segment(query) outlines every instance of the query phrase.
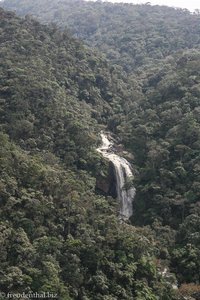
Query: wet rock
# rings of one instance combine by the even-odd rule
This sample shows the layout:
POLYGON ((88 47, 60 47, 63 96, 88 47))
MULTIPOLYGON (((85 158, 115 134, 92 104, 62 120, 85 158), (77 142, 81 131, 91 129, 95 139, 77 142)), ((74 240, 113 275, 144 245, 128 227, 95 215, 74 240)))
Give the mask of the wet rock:
POLYGON ((108 169, 105 175, 101 173, 96 180, 96 190, 100 192, 101 194, 106 195, 113 196, 111 197, 115 198, 117 197, 116 186, 116 180, 114 168, 113 164, 110 162, 108 165, 108 169))

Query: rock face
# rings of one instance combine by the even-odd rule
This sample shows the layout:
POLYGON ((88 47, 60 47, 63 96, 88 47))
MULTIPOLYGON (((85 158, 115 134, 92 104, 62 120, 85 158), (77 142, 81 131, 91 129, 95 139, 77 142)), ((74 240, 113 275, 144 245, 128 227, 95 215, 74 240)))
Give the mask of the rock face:
POLYGON ((114 166, 113 166, 112 162, 109 162, 107 174, 109 175, 105 176, 101 175, 97 178, 96 183, 96 190, 103 194, 104 195, 108 195, 114 197, 112 198, 117 198, 116 183, 116 179, 114 166))
MULTIPOLYGON (((111 178, 115 178, 115 184, 117 196, 119 203, 119 216, 121 220, 125 221, 129 219, 132 215, 132 203, 134 199, 135 193, 136 191, 131 182, 133 177, 132 169, 130 163, 126 159, 115 153, 114 148, 114 141, 110 138, 109 134, 101 132, 101 136, 102 142, 101 146, 96 149, 105 159, 107 161, 111 163, 114 169, 114 176, 111 176, 111 178)), ((111 179, 108 183, 108 185, 105 185, 104 188, 112 191, 112 183, 114 179, 111 179)), ((112 174, 110 171, 108 174, 112 174)))

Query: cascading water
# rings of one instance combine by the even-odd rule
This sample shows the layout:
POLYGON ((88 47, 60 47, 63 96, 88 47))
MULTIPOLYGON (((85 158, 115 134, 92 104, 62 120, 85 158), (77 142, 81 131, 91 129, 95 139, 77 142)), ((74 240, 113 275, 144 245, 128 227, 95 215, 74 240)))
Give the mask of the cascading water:
POLYGON ((132 187, 128 186, 128 183, 133 176, 129 162, 125 159, 112 152, 113 142, 109 141, 108 136, 104 133, 102 131, 101 135, 102 141, 102 145, 98 148, 97 149, 98 152, 102 154, 102 156, 111 161, 114 166, 115 170, 117 186, 116 188, 117 192, 117 196, 119 200, 120 204, 120 219, 124 220, 128 220, 129 218, 132 214, 132 204, 135 194, 135 188, 131 186, 132 187))

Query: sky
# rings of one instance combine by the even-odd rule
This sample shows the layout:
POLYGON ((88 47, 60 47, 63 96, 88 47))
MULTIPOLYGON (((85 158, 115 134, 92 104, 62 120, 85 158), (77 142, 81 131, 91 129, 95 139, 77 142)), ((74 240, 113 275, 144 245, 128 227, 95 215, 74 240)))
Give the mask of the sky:
MULTIPOLYGON (((150 1, 146 0, 108 0, 109 2, 113 2, 120 3, 120 2, 137 4, 138 3, 145 3, 149 2, 153 5, 165 5, 169 6, 176 7, 186 8, 191 11, 194 11, 194 9, 200 9, 200 0, 148 0, 150 1)), ((93 1, 91 0, 86 0, 89 1, 93 1)))

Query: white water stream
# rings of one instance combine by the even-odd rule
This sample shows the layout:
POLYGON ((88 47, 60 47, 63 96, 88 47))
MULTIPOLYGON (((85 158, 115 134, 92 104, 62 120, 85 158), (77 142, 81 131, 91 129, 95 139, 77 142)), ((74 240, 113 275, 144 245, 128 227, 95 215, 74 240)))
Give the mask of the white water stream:
POLYGON ((135 194, 135 188, 131 186, 128 185, 128 183, 131 179, 133 176, 129 162, 125 159, 112 152, 113 142, 109 141, 108 136, 104 133, 102 131, 101 135, 102 141, 102 145, 96 150, 104 157, 113 163, 115 170, 117 186, 116 188, 117 192, 117 196, 120 203, 120 219, 127 220, 129 219, 132 214, 132 204, 135 194))
MULTIPOLYGON (((129 162, 124 158, 119 156, 113 152, 113 148, 114 144, 113 142, 109 140, 109 135, 102 132, 101 133, 102 145, 96 150, 103 155, 107 160, 111 161, 114 166, 115 170, 117 186, 116 188, 117 192, 117 196, 119 200, 120 204, 120 219, 124 221, 128 220, 132 214, 132 203, 136 192, 135 188, 131 186, 126 188, 124 187, 126 184, 133 176, 129 162)), ((165 267, 163 271, 159 270, 159 274, 166 279, 168 283, 172 286, 173 290, 178 288, 176 280, 173 274, 165 267)))

